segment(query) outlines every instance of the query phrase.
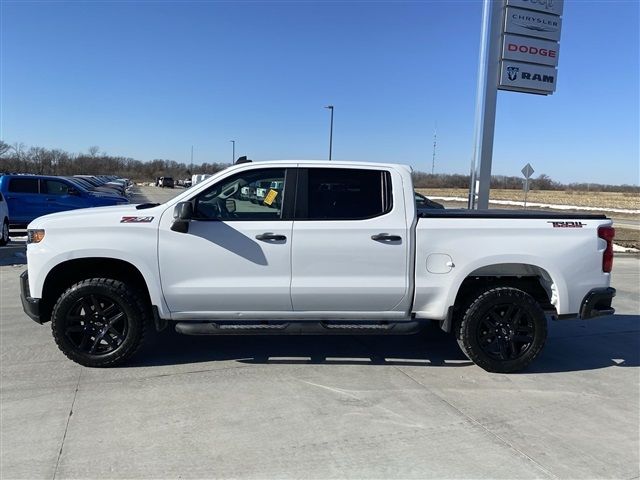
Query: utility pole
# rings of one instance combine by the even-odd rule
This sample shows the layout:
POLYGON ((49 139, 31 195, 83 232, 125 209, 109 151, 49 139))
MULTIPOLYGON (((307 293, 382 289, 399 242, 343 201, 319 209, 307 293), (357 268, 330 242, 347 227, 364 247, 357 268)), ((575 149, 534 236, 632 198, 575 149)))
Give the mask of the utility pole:
POLYGON ((436 148, 437 134, 437 121, 435 124, 434 131, 433 142, 433 146, 432 165, 431 174, 434 175, 435 169, 436 148))
POLYGON ((330 130, 329 149, 329 159, 331 162, 332 158, 332 143, 333 127, 334 107, 333 105, 329 105, 324 108, 330 109, 331 113, 330 120, 330 130))
POLYGON ((230 140, 230 141, 232 144, 232 160, 231 164, 233 165, 235 161, 235 140, 230 140))
POLYGON ((190 166, 190 171, 192 175, 193 173, 193 154, 194 148, 192 144, 191 149, 190 166))

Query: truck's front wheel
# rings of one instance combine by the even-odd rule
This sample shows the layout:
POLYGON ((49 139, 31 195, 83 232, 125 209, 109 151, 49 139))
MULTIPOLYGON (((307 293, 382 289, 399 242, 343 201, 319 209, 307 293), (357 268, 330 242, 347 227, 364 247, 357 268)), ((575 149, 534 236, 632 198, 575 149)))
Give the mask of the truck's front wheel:
POLYGON ((481 292, 466 308, 457 332, 458 343, 463 351, 472 361, 485 370, 492 372, 507 373, 519 371, 527 367, 541 352, 547 337, 547 322, 544 312, 532 296, 521 290, 509 287, 497 287, 481 292))
POLYGON ((147 311, 145 304, 137 293, 121 281, 102 278, 93 278, 76 283, 66 290, 57 301, 52 312, 52 329, 55 340, 61 351, 70 359, 82 365, 90 367, 102 367, 119 365, 129 359, 141 345, 145 330, 147 311))

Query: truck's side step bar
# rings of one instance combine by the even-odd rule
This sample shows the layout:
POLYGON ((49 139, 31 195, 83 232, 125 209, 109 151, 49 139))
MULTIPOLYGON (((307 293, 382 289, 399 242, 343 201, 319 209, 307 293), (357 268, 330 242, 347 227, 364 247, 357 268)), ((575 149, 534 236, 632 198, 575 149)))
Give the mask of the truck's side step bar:
POLYGON ((415 334, 425 325, 426 321, 386 322, 382 321, 376 322, 313 321, 280 322, 242 322, 220 321, 213 322, 187 321, 175 323, 175 329, 178 333, 189 335, 265 335, 273 334, 278 335, 290 334, 295 335, 331 334, 342 335, 389 334, 398 335, 415 334))

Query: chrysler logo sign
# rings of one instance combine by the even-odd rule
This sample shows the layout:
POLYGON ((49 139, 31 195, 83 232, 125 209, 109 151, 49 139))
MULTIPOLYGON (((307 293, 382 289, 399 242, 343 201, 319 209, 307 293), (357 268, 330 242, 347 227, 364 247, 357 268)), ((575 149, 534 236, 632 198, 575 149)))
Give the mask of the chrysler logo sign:
POLYGON ((507 7, 505 17, 505 33, 524 35, 554 41, 559 41, 561 28, 561 20, 558 16, 511 7, 507 7))

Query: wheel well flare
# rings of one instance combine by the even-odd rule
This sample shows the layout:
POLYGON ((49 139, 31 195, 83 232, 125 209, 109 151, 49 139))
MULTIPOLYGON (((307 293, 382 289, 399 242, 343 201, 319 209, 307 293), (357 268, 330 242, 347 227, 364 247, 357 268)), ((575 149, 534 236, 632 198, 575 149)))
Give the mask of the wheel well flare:
POLYGON ((149 306, 151 303, 148 288, 142 273, 132 264, 123 260, 108 258, 83 258, 65 261, 57 265, 48 273, 43 286, 43 296, 41 302, 41 316, 43 323, 50 320, 51 311, 58 297, 68 288, 77 282, 91 278, 108 278, 122 281, 139 291, 149 306))

